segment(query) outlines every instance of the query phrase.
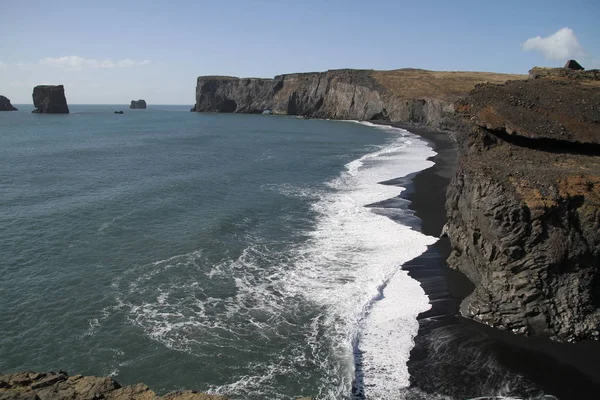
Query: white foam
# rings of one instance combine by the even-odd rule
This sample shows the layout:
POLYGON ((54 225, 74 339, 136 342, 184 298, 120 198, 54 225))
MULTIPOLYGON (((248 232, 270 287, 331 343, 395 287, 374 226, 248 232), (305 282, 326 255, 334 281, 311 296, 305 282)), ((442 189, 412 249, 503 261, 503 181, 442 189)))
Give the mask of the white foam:
POLYGON ((227 385, 212 388, 211 392, 236 395, 264 393, 268 397, 276 397, 277 376, 299 373, 298 364, 307 370, 319 368, 327 375, 328 384, 318 389, 317 397, 336 399, 348 394, 355 374, 353 347, 358 339, 363 356, 363 372, 369 398, 379 398, 374 394, 408 385, 406 362, 418 327, 416 316, 428 308, 428 300, 418 283, 401 270, 401 265, 423 253, 436 240, 400 224, 364 206, 398 196, 405 188, 378 183, 429 168, 433 163, 426 159, 436 154, 422 140, 404 130, 363 123, 391 133, 388 143, 346 165, 346 170, 328 184, 327 190, 284 186, 278 189, 285 195, 311 198, 317 218, 314 229, 303 234, 309 238, 282 254, 255 240, 250 240, 247 248, 236 258, 213 264, 199 251, 136 267, 112 287, 118 292, 117 303, 127 311, 129 321, 143 329, 146 335, 172 349, 203 357, 206 351, 205 343, 248 353, 250 349, 240 347, 240 338, 266 341, 284 338, 291 331, 304 335, 301 342, 289 344, 276 364, 250 366, 242 376, 233 376, 227 385), (212 279, 231 279, 235 289, 231 295, 211 296, 210 289, 212 279), (317 311, 308 326, 295 325, 307 304, 317 311), (382 300, 376 302, 386 284, 382 300))
POLYGON ((366 205, 398 196, 405 188, 378 184, 382 182, 413 173, 431 166, 432 162, 426 159, 436 154, 423 141, 403 130, 364 123, 393 133, 396 137, 392 142, 378 150, 347 164, 347 171, 329 184, 333 191, 315 204, 314 208, 320 215, 311 239, 289 280, 289 290, 298 290, 318 303, 328 305, 332 334, 339 336, 338 349, 341 357, 353 362, 353 344, 357 338, 362 356, 365 393, 369 398, 383 398, 383 394, 409 385, 406 363, 418 328, 417 315, 429 308, 428 299, 419 284, 400 269, 401 265, 423 253, 428 245, 433 244, 436 240, 395 222, 386 217, 372 212, 366 205), (380 295, 380 288, 386 284, 382 300, 374 302, 380 295))

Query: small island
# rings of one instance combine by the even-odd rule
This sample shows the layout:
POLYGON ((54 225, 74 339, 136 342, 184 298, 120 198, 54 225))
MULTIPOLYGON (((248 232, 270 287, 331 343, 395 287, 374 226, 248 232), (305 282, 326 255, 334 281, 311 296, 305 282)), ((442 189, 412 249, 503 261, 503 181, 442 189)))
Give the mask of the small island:
POLYGON ((37 108, 31 112, 35 113, 69 113, 69 110, 66 99, 63 85, 39 85, 34 88, 32 95, 34 106, 37 108))
POLYGON ((7 97, 0 95, 0 111, 18 111, 11 103, 9 99, 7 97))
POLYGON ((132 100, 130 105, 130 109, 146 109, 147 107, 145 100, 141 99, 137 100, 132 100))

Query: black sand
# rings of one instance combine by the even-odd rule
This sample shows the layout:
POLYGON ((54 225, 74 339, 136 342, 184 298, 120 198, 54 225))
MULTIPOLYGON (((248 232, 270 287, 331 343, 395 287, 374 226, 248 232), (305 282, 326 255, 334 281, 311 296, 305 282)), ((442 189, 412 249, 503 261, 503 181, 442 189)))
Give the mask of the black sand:
MULTIPOLYGON (((554 398, 550 394, 563 400, 600 398, 600 342, 583 342, 576 344, 557 343, 546 339, 529 338, 493 329, 459 316, 460 301, 469 294, 474 286, 461 274, 446 267, 445 261, 451 251, 448 239, 441 239, 422 255, 404 266, 411 276, 419 281, 432 302, 432 309, 419 316, 420 327, 408 365, 411 378, 411 388, 407 398, 436 398, 438 394, 460 399, 488 396, 517 395, 524 398, 554 398)), ((454 173, 456 164, 456 147, 448 133, 436 132, 418 126, 394 125, 419 135, 430 143, 438 154, 433 158, 434 166, 415 175, 401 196, 411 202, 410 207, 421 221, 421 232, 438 237, 446 220, 445 213, 445 196, 446 188, 454 173)))

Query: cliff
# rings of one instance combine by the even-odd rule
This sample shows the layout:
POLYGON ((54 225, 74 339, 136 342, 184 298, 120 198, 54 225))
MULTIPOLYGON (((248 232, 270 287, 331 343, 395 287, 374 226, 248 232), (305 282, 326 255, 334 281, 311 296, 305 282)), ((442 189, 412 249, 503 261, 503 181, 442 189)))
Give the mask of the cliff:
POLYGON ((69 113, 69 110, 66 99, 63 85, 41 85, 35 87, 32 94, 34 106, 37 108, 31 112, 35 113, 69 113))
POLYGON ((455 104, 462 126, 458 138, 460 147, 457 172, 448 189, 446 206, 448 220, 445 230, 454 249, 448 261, 449 265, 465 273, 476 285, 474 292, 463 302, 461 309, 463 315, 497 328, 523 334, 548 336, 558 340, 571 341, 599 338, 600 316, 600 85, 598 71, 533 70, 529 81, 512 81, 502 85, 480 84, 464 99, 455 104))
POLYGON ((454 126, 454 102, 467 93, 479 82, 503 82, 509 79, 523 79, 525 76, 469 72, 439 72, 411 69, 388 71, 356 70, 345 69, 322 72, 279 75, 272 79, 246 78, 219 76, 202 76, 197 79, 196 104, 192 111, 202 112, 259 113, 268 110, 274 114, 297 115, 319 118, 363 120, 382 120, 420 123, 436 127, 447 128, 454 126))
POLYGON ((9 99, 4 96, 1 96, 0 94, 0 111, 17 111, 17 107, 16 109, 11 103, 9 99))
POLYGON ((147 107, 145 100, 141 99, 139 100, 132 100, 130 104, 130 109, 146 109, 147 107))
POLYGON ((69 376, 63 371, 46 373, 24 372, 0 375, 0 399, 5 400, 91 400, 95 399, 116 400, 227 400, 225 396, 214 395, 208 395, 189 390, 173 392, 161 397, 151 390, 145 384, 138 384, 124 387, 110 377, 83 376, 79 375, 69 376))

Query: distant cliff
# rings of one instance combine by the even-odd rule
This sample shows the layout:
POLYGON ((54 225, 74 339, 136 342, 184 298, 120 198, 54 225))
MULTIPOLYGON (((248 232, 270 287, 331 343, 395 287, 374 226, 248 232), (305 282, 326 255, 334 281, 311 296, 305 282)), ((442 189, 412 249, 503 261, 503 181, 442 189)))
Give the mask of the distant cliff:
POLYGON ((0 111, 17 111, 17 107, 16 109, 11 103, 9 99, 4 96, 0 95, 0 111))
POLYGON ((69 113, 69 110, 66 99, 63 85, 39 85, 34 88, 32 95, 34 106, 37 108, 31 112, 35 113, 69 113))
POLYGON ((303 73, 279 75, 272 79, 242 78, 219 76, 202 76, 197 79, 195 112, 261 113, 269 109, 273 114, 298 115, 319 118, 365 120, 383 120, 421 123, 436 127, 451 127, 454 123, 454 102, 481 81, 503 82, 510 78, 524 78, 524 76, 514 75, 462 72, 438 72, 410 69, 391 71, 349 70, 334 70, 316 73, 303 73))
POLYGON ((446 231, 454 248, 448 264, 464 273, 477 285, 474 291, 463 303, 462 314, 494 327, 518 333, 547 336, 566 341, 600 338, 600 83, 598 71, 533 70, 530 80, 509 82, 503 85, 479 85, 467 97, 456 104, 463 125, 458 136, 460 144, 458 170, 448 189, 446 209, 448 218, 446 231))

